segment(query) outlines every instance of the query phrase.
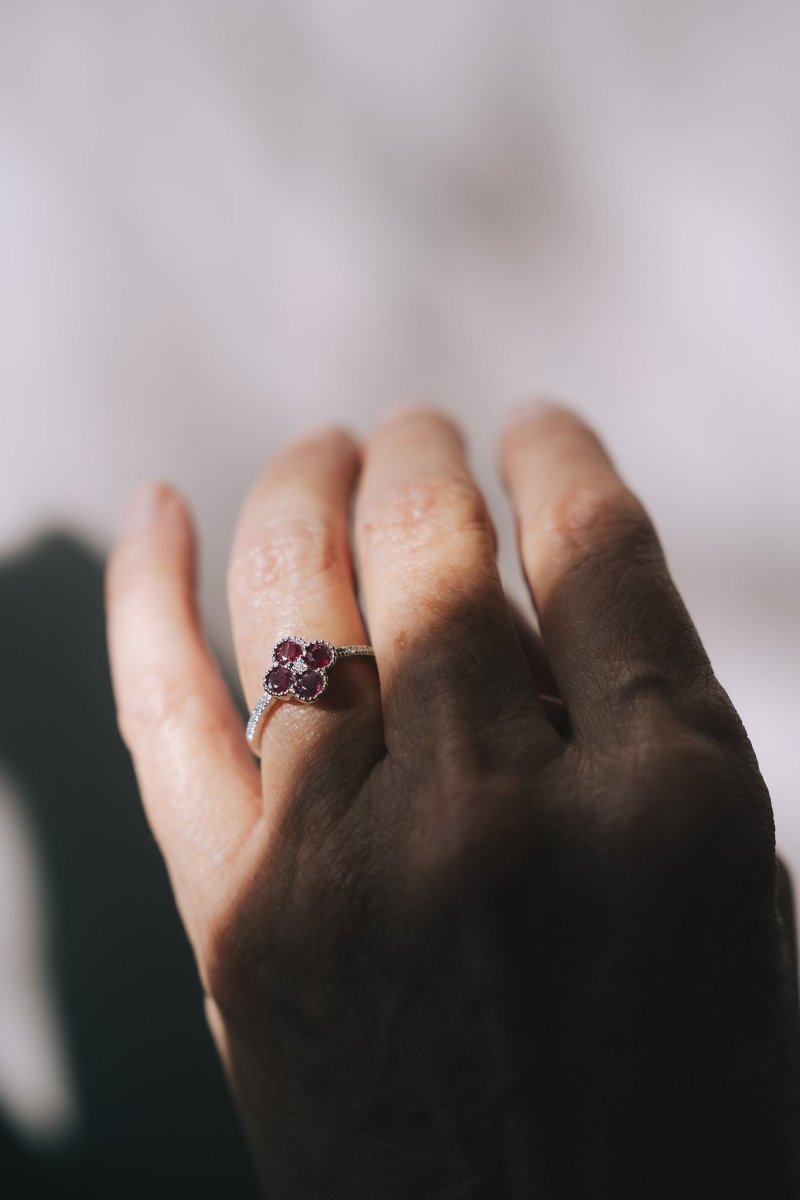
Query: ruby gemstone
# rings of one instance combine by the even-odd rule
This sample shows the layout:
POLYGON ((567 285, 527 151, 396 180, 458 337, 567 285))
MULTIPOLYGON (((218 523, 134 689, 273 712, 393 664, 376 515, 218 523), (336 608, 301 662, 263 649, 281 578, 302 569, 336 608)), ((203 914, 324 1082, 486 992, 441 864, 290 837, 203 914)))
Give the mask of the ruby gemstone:
POLYGON ((274 695, 284 695, 289 692, 294 678, 292 671, 288 667, 279 665, 272 668, 266 675, 264 679, 264 685, 266 690, 274 695))
POLYGON ((276 663, 288 666, 302 657, 304 648, 301 642, 291 638, 287 638, 276 645, 274 652, 274 659, 276 663))
POLYGON ((316 699, 325 690, 327 679, 323 672, 311 669, 306 671, 295 678, 293 691, 298 698, 308 701, 316 699))
POLYGON ((317 669, 324 669, 330 666, 334 658, 334 651, 330 644, 324 641, 316 641, 307 646, 304 657, 307 664, 311 667, 317 669))

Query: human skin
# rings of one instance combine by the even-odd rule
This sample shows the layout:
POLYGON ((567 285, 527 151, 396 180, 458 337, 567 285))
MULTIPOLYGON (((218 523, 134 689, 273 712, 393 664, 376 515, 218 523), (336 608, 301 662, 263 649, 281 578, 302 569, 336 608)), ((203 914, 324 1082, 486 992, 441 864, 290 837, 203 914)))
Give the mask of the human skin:
POLYGON ((241 682, 248 707, 257 701, 273 644, 282 633, 375 646, 376 662, 355 658, 334 665, 326 694, 315 704, 276 702, 264 727, 260 768, 245 744, 241 717, 202 638, 195 601, 193 532, 186 506, 173 489, 147 484, 131 501, 107 574, 109 639, 119 720, 198 964, 208 1017, 268 1197, 485 1197, 773 1200, 799 1196, 800 1051, 791 953, 776 900, 776 844, 769 796, 741 721, 713 671, 666 566, 653 525, 596 436, 574 412, 545 404, 520 417, 501 439, 500 465, 517 518, 520 553, 542 636, 515 620, 498 577, 492 526, 456 427, 435 411, 395 413, 362 445, 342 430, 323 431, 289 447, 271 461, 243 505, 231 555, 228 596, 241 682))

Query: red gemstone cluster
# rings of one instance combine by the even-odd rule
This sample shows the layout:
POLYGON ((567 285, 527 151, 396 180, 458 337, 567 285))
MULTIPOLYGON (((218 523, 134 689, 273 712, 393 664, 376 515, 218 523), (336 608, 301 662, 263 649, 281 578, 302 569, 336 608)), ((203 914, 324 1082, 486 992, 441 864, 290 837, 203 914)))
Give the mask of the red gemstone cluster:
POLYGON ((335 662, 335 649, 330 643, 320 640, 307 643, 300 637, 284 637, 276 644, 272 653, 272 665, 264 677, 264 687, 267 692, 276 697, 292 696, 306 702, 317 700, 328 685, 327 669, 335 662))

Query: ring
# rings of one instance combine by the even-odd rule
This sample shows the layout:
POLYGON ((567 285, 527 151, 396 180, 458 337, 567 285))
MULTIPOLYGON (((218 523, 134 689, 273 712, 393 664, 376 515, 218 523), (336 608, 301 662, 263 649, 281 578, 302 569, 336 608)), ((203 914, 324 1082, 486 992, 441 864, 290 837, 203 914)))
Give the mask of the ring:
POLYGON ((327 672, 339 659, 356 656, 375 657, 374 649, 368 645, 350 645, 335 647, 328 641, 320 639, 309 641, 293 635, 281 637, 273 648, 271 664, 263 678, 264 692, 250 714, 246 730, 247 741, 254 754, 259 755, 260 734, 269 706, 274 700, 293 699, 308 703, 318 700, 326 689, 328 682, 327 672))

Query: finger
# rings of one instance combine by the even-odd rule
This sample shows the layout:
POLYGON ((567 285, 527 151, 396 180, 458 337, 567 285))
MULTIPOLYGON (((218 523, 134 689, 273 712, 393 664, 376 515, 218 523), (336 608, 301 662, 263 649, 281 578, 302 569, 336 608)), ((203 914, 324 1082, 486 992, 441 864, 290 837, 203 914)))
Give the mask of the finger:
POLYGON ((235 877, 235 861, 250 837, 261 811, 258 773, 241 736, 241 720, 200 630, 194 595, 194 541, 190 518, 182 499, 167 486, 146 483, 128 502, 121 536, 110 557, 105 578, 109 649, 120 730, 131 752, 147 816, 167 862, 178 900, 196 947, 203 928, 220 905, 226 883, 235 877))
POLYGON ((467 741, 471 755, 489 747, 501 753, 513 731, 524 727, 526 737, 549 742, 554 734, 544 717, 517 638, 496 565, 494 533, 484 501, 468 468, 462 436, 451 422, 435 412, 412 410, 395 417, 377 430, 368 445, 356 507, 356 539, 365 606, 379 665, 387 744, 391 752, 409 741, 451 746, 454 735, 467 741))
MULTIPOLYGON (((273 645, 284 635, 326 640, 335 646, 366 643, 367 637, 356 596, 348 527, 351 496, 360 465, 359 447, 349 433, 334 429, 295 443, 270 462, 246 499, 237 526, 229 572, 229 598, 237 660, 248 707, 263 694, 263 678, 270 665, 273 645)), ((349 658, 333 665, 326 694, 311 705, 283 699, 272 703, 260 737, 264 778, 273 799, 286 794, 309 769, 320 753, 355 780, 363 778, 384 751, 378 682, 374 662, 349 658)))
POLYGON ((544 646, 572 720, 578 732, 609 718, 616 721, 644 701, 666 701, 695 723, 709 722, 718 730, 739 727, 726 695, 714 680, 706 654, 670 575, 655 530, 641 503, 624 484, 600 440, 578 416, 566 409, 546 406, 509 430, 502 441, 502 465, 516 511, 521 556, 538 615, 544 646))

